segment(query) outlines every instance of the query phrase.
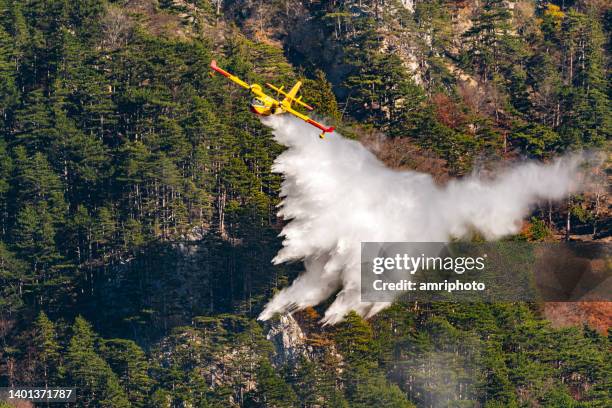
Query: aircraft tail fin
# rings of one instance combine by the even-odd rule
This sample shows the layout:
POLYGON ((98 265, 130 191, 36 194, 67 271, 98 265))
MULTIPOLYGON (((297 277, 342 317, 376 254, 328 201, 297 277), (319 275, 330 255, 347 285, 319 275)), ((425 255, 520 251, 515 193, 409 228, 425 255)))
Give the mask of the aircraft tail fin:
POLYGON ((285 96, 286 96, 283 101, 283 103, 288 103, 290 104, 297 99, 294 97, 296 96, 302 84, 301 80, 296 82, 296 83, 291 89, 285 96))

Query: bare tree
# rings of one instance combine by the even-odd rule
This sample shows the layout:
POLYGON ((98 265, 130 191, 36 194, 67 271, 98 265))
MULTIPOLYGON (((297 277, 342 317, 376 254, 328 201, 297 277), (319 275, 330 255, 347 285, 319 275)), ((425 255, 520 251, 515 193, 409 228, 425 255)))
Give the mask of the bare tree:
POLYGON ((102 27, 103 35, 102 44, 103 48, 109 51, 113 51, 127 45, 132 35, 134 26, 133 22, 122 8, 113 5, 109 5, 103 18, 102 19, 102 27))

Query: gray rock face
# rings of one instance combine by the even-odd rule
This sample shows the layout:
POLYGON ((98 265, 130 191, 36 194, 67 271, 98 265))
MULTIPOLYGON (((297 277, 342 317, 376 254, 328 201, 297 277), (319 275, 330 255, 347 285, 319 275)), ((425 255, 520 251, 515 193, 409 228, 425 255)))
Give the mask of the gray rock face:
POLYGON ((414 0, 401 0, 402 5, 407 9, 411 11, 414 11, 414 0))
POLYGON ((275 349, 274 360, 274 364, 278 366, 293 363, 301 357, 307 357, 313 353, 312 347, 306 343, 307 338, 298 323, 291 314, 283 315, 277 320, 272 321, 266 336, 266 338, 273 343, 275 349))

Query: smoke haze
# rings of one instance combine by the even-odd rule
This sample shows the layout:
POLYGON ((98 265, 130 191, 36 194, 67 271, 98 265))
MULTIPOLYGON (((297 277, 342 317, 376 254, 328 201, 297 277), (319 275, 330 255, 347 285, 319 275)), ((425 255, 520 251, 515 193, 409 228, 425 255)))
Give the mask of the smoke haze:
POLYGON ((369 303, 360 301, 360 246, 363 241, 412 242, 442 242, 478 231, 489 241, 519 232, 523 220, 537 202, 561 199, 577 188, 578 168, 583 156, 574 155, 559 159, 548 166, 529 162, 505 170, 486 180, 474 176, 452 181, 443 186, 437 185, 431 176, 412 171, 398 171, 388 168, 361 144, 334 133, 321 140, 317 136, 317 130, 299 120, 285 115, 265 118, 264 123, 274 129, 275 140, 289 148, 274 161, 273 170, 283 175, 279 214, 288 222, 282 230, 283 247, 273 260, 274 264, 302 260, 306 269, 291 285, 280 292, 267 304, 259 319, 266 320, 276 314, 316 305, 335 295, 335 299, 326 311, 323 321, 330 324, 338 323, 351 309, 368 318, 387 307, 389 303, 369 303))

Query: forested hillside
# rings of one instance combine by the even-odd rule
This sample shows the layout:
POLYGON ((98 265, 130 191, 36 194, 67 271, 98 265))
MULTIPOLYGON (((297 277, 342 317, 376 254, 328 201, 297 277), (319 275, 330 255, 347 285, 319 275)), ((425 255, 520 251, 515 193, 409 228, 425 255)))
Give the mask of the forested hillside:
POLYGON ((269 263, 280 247, 283 220, 276 217, 280 179, 270 168, 282 148, 248 108, 249 95, 221 78, 209 76, 210 59, 247 80, 288 86, 298 79, 304 80, 304 99, 344 135, 370 145, 389 165, 430 171, 439 179, 461 176, 492 163, 526 157, 545 161, 563 152, 583 148, 604 151, 608 159, 589 192, 536 210, 517 240, 610 239, 609 141, 612 124, 609 75, 612 11, 607 1, 434 1, 70 0, 0 0, 0 385, 74 385, 79 388, 79 407, 532 407, 611 407, 609 313, 597 327, 554 328, 542 316, 543 304, 398 304, 367 321, 353 314, 336 327, 321 327, 317 310, 310 309, 263 324, 254 320, 268 299, 301 271, 300 265, 274 266, 269 263))

